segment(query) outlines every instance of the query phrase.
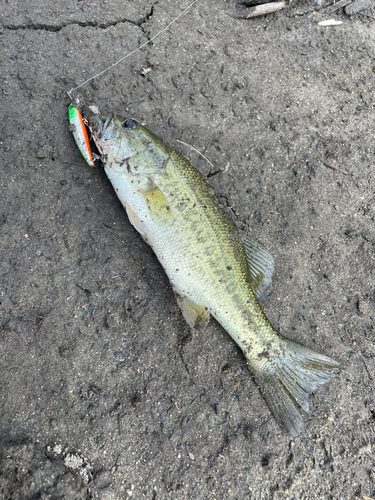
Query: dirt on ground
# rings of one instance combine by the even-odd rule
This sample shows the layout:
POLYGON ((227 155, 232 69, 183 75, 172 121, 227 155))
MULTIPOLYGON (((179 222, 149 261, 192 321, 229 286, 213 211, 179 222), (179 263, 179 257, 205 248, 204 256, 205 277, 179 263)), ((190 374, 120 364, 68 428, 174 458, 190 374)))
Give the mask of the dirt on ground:
POLYGON ((271 293, 261 304, 272 323, 284 336, 324 353, 342 363, 342 372, 310 398, 311 410, 301 434, 293 439, 277 425, 252 378, 240 349, 214 320, 199 334, 191 331, 183 319, 167 278, 153 253, 131 225, 100 164, 91 169, 84 161, 68 128, 68 91, 150 39, 189 4, 165 0, 109 1, 68 0, 3 0, 0 13, 1 185, 0 197, 1 255, 1 340, 0 499, 194 499, 375 499, 375 364, 374 360, 375 272, 374 132, 375 7, 349 17, 342 9, 326 15, 327 1, 294 1, 273 15, 239 20, 236 0, 201 0, 154 42, 74 93, 84 102, 98 106, 102 113, 114 112, 137 119, 187 155, 213 186, 217 197, 240 227, 249 227, 273 256, 276 268, 271 293), (343 24, 324 28, 317 22, 332 18, 343 24), (177 141, 192 145, 210 160, 210 165, 195 151, 177 141))

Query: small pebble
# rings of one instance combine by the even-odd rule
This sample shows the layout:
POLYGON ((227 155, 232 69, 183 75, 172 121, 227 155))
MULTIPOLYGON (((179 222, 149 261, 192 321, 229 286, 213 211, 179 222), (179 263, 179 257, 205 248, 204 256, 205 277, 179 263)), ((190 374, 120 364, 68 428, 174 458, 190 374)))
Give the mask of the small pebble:
POLYGON ((359 312, 363 315, 369 315, 370 311, 370 309, 369 304, 364 301, 361 301, 361 299, 358 303, 358 308, 359 312))

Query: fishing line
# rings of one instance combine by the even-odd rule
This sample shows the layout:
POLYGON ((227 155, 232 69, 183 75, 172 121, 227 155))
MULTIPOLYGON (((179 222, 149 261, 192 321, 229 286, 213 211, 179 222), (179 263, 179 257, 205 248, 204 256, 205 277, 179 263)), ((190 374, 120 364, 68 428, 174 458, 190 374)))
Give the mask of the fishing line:
POLYGON ((160 35, 164 32, 174 23, 188 11, 194 4, 198 2, 198 0, 195 0, 186 8, 175 18, 165 27, 149 40, 140 46, 136 49, 126 55, 102 71, 95 75, 91 77, 79 85, 67 91, 68 96, 72 101, 74 98, 74 91, 80 88, 85 85, 89 82, 105 73, 127 58, 131 56, 141 49, 149 44, 153 41, 160 35))
POLYGON ((177 140, 177 142, 189 147, 196 152, 201 156, 213 167, 215 167, 214 166, 208 158, 202 153, 194 147, 191 145, 184 142, 180 140, 177 140))

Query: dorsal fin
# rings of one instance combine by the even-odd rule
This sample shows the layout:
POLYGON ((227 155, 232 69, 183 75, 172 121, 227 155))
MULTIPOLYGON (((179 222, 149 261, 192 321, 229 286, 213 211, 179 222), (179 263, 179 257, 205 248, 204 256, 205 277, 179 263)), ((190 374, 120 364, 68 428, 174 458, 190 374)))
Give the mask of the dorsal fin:
POLYGON ((246 253, 248 264, 250 279, 250 284, 253 291, 257 298, 264 296, 272 283, 272 276, 274 269, 274 262, 272 257, 265 248, 247 234, 244 240, 244 246, 246 253))

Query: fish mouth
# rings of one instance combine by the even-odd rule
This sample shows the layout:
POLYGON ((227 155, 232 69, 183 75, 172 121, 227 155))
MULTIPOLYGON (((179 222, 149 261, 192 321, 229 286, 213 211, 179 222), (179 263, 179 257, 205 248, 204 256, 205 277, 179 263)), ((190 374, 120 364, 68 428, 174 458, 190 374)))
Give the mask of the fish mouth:
POLYGON ((106 140, 105 133, 112 119, 112 115, 107 116, 105 121, 102 120, 98 114, 92 114, 89 118, 87 123, 93 140, 101 156, 102 161, 104 157, 103 144, 103 139, 106 140))
POLYGON ((89 121, 89 127, 92 134, 95 139, 95 137, 99 138, 103 137, 112 119, 113 118, 111 114, 110 115, 109 114, 103 123, 103 121, 100 117, 99 115, 94 115, 90 116, 89 121))

